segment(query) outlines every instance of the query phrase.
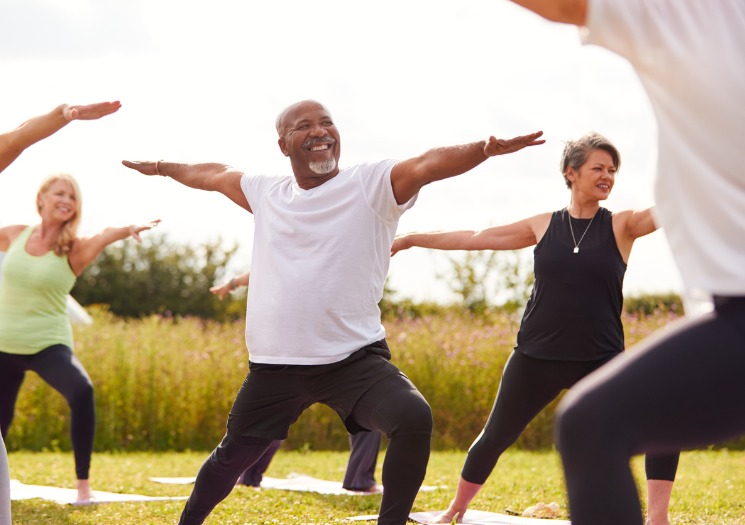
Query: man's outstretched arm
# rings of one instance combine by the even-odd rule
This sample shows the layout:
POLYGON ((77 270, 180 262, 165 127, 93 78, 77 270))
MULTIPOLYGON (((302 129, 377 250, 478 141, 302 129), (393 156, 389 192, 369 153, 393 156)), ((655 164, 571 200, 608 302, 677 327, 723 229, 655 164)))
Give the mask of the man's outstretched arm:
POLYGON ((408 160, 402 161, 395 165, 391 173, 391 181, 396 201, 400 204, 407 202, 424 186, 429 183, 463 174, 479 165, 490 157, 516 152, 526 147, 542 144, 546 141, 540 139, 543 131, 508 139, 496 139, 493 135, 487 140, 458 146, 444 147, 432 149, 417 157, 408 160))
POLYGON ((162 161, 129 161, 125 160, 121 163, 127 167, 149 176, 158 175, 171 178, 184 185, 189 187, 206 191, 216 191, 223 194, 240 206, 251 212, 249 204, 241 188, 240 183, 243 173, 228 165, 216 163, 185 164, 162 161))
POLYGON ((587 7, 587 0, 512 0, 513 2, 526 8, 547 19, 552 21, 572 24, 580 26, 584 25, 586 21, 587 7))

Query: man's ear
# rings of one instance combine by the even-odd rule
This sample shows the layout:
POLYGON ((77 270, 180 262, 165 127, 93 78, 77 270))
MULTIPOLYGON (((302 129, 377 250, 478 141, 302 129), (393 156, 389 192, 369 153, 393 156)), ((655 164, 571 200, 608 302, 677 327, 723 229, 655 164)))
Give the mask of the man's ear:
POLYGON ((284 155, 285 156, 289 156, 289 153, 286 147, 286 142, 282 136, 278 140, 278 144, 280 149, 284 155))

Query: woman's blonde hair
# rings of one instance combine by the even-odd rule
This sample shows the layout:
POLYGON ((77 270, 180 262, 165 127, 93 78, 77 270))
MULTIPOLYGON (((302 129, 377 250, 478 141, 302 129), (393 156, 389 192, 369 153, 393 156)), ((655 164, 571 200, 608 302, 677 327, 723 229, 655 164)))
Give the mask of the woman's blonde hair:
POLYGON ((50 175, 42 183, 37 194, 37 211, 41 213, 41 195, 49 191, 52 185, 59 181, 63 181, 67 182, 72 186, 75 199, 75 212, 72 218, 65 222, 59 234, 52 247, 55 254, 59 256, 65 255, 69 253, 77 236, 77 231, 81 220, 82 210, 82 198, 79 186, 76 180, 69 174, 62 173, 50 175))

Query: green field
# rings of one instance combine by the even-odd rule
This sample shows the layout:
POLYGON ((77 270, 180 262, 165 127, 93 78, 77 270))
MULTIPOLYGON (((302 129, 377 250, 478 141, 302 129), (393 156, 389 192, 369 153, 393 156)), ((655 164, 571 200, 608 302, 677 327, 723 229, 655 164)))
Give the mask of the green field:
MULTIPOLYGON (((742 525, 745 521, 745 452, 720 450, 683 453, 671 505, 672 523, 676 525, 742 525)), ((381 496, 335 496, 277 490, 259 490, 238 486, 229 497, 217 507, 206 523, 226 525, 288 525, 340 523, 343 518, 377 512, 381 496)), ((558 455, 553 452, 531 452, 510 450, 503 457, 471 508, 495 512, 520 511, 539 502, 558 502, 566 519, 566 504, 558 455)), ((187 496, 191 486, 163 485, 147 480, 152 476, 194 476, 206 455, 203 451, 182 453, 154 453, 94 454, 91 478, 93 489, 159 496, 187 496)), ((40 500, 13 501, 13 524, 18 525, 69 525, 74 524, 125 525, 174 524, 183 508, 183 501, 103 504, 85 507, 64 506, 40 500)), ((70 453, 33 453, 18 452, 10 454, 11 476, 25 483, 74 488, 72 458, 70 453)), ((340 480, 344 472, 347 452, 305 452, 280 450, 266 474, 270 477, 285 477, 294 472, 331 480, 340 480)), ((431 459, 424 484, 443 487, 433 492, 420 492, 413 511, 430 511, 444 508, 452 496, 465 454, 461 452, 434 452, 431 459)), ((634 459, 634 469, 643 486, 643 465, 640 457, 634 459)), ((379 480, 382 454, 377 473, 379 480)))
MULTIPOLYGON (((118 319, 101 309, 93 309, 94 325, 75 329, 76 352, 95 384, 97 427, 91 479, 94 490, 161 496, 187 496, 191 488, 156 484, 147 478, 194 476, 203 460, 223 435, 230 405, 247 372, 243 322, 219 323, 190 318, 172 319, 155 316, 137 320, 118 319)), ((474 315, 455 307, 434 312, 408 312, 385 320, 394 362, 411 378, 432 405, 435 423, 433 451, 425 484, 447 487, 437 491, 420 493, 414 511, 441 510, 451 499, 468 446, 483 426, 494 399, 502 369, 513 347, 519 316, 497 311, 474 315)), ((18 399, 15 418, 7 439, 12 477, 24 483, 73 488, 74 472, 69 443, 69 412, 62 398, 30 373, 18 399)), ((745 525, 745 453, 741 439, 716 449, 683 453, 670 512, 675 525, 745 525)), ((558 502, 567 517, 560 463, 553 447, 553 403, 532 422, 516 444, 503 457, 472 508, 495 512, 520 511, 539 502, 558 502)), ((376 513, 381 496, 333 496, 240 487, 213 513, 208 524, 332 524, 346 517, 376 513)), ((324 406, 314 406, 291 428, 290 435, 267 474, 282 478, 293 472, 331 480, 342 479, 348 453, 347 435, 336 414, 324 406)), ((184 502, 105 504, 78 508, 30 499, 13 503, 14 524, 149 524, 176 523, 184 502)), ((649 314, 623 315, 628 346, 680 318, 675 312, 657 308, 649 314)), ((636 474, 642 474, 641 457, 633 460, 636 474)))

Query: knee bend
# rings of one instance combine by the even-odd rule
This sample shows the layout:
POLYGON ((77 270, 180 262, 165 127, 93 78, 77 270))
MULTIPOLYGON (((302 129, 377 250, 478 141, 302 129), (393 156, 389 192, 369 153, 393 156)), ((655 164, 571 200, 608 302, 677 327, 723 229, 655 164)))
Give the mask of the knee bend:
POLYGON ((394 427, 392 434, 410 434, 417 433, 431 435, 433 430, 433 418, 431 408, 423 397, 419 396, 413 401, 399 405, 399 409, 395 413, 397 423, 394 427))
POLYGON ((494 455, 498 458, 504 451, 517 441, 520 435, 519 431, 515 432, 509 431, 512 429, 489 428, 485 428, 472 444, 469 450, 469 454, 473 451, 481 454, 486 453, 490 455, 494 455))
POLYGON ((207 459, 206 464, 216 472, 237 476, 243 471, 258 460, 271 443, 269 439, 238 436, 234 438, 226 435, 221 442, 213 451, 207 459))
POLYGON ((87 405, 92 405, 94 400, 94 387, 90 381, 87 381, 76 386, 72 393, 70 400, 70 405, 76 405, 80 404, 87 405))
POLYGON ((568 397, 559 406, 556 417, 555 438, 557 446, 562 452, 574 448, 581 450, 601 434, 608 430, 607 422, 603 410, 598 410, 594 403, 589 401, 586 397, 576 397, 572 398, 568 397))

